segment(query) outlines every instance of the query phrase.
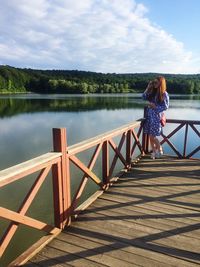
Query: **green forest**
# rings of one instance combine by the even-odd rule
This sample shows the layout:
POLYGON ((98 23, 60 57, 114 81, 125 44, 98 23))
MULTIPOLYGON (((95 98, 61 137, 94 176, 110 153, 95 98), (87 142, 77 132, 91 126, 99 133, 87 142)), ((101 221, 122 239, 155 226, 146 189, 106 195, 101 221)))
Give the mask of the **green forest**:
MULTIPOLYGON (((26 68, 17 68, 5 65, 0 65, 0 93, 24 93, 57 94, 77 94, 100 93, 140 93, 146 88, 148 81, 153 79, 157 76, 163 74, 155 73, 129 73, 125 74, 107 73, 99 73, 86 71, 72 70, 41 70, 26 68)), ((167 89, 170 94, 200 94, 200 74, 164 74, 167 82, 167 89)))

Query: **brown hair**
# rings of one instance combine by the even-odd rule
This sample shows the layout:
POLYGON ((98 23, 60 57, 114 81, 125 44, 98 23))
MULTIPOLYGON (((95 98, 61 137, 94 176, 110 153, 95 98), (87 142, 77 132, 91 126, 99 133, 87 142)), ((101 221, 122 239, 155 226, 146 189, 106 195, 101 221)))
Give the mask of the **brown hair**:
POLYGON ((166 91, 166 81, 164 77, 163 76, 159 76, 155 79, 159 82, 159 87, 157 89, 157 98, 159 102, 162 102, 164 98, 164 94, 166 91))

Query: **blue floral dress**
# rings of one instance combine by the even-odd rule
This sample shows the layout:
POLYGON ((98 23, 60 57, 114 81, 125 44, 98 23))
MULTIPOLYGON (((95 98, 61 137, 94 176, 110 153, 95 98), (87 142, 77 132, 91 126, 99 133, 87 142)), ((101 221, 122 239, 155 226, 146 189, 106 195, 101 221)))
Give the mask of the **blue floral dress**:
MULTIPOLYGON (((162 127, 160 122, 161 114, 164 111, 168 109, 169 105, 169 96, 167 92, 165 92, 163 101, 160 104, 157 100, 156 97, 149 102, 155 103, 156 107, 155 109, 148 107, 147 110, 146 120, 144 124, 144 133, 149 134, 153 136, 160 136, 162 131, 162 127)), ((142 96, 144 100, 148 100, 149 94, 144 92, 142 96)))

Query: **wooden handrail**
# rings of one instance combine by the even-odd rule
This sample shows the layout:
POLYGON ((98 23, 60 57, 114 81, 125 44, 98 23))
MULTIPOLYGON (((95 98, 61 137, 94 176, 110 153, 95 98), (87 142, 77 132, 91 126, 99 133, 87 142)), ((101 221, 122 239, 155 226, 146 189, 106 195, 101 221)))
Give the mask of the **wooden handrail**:
POLYGON ((141 124, 142 119, 139 120, 132 123, 127 124, 123 126, 99 135, 95 137, 82 141, 76 144, 72 145, 67 148, 67 152, 69 156, 73 155, 85 150, 90 147, 97 145, 98 143, 102 143, 107 140, 114 137, 119 135, 124 132, 127 132, 128 130, 136 128, 140 126, 141 124))
POLYGON ((43 168, 44 168, 49 165, 49 163, 53 164, 59 162, 61 154, 61 153, 50 152, 48 153, 47 153, 32 159, 0 171, 0 187, 15 181, 23 177, 43 168))
POLYGON ((143 119, 136 121, 86 140, 74 145, 67 147, 66 133, 66 129, 62 128, 58 129, 53 129, 53 151, 11 167, 4 170, 0 171, 0 188, 13 182, 40 171, 40 173, 23 200, 17 212, 4 207, 0 207, 0 217, 11 221, 0 241, 0 255, 2 255, 12 239, 20 224, 24 224, 31 227, 53 234, 58 234, 58 228, 61 229, 70 224, 70 217, 74 212, 77 207, 78 201, 86 185, 88 178, 91 178, 94 182, 100 186, 102 192, 108 184, 118 159, 127 167, 131 164, 130 159, 137 145, 141 151, 141 145, 138 138, 141 132, 141 122, 143 119), (26 214, 48 174, 52 169, 54 204, 54 217, 55 225, 49 225, 42 221, 32 218, 26 214), (72 204, 71 203, 70 170, 69 166, 70 162, 76 165, 84 174, 77 191, 74 196, 72 204), (95 150, 88 166, 87 166, 78 158, 76 154, 95 146, 95 150), (102 174, 102 179, 95 174, 92 170, 99 155, 102 150, 102 165, 103 169, 102 174), (109 160, 109 148, 114 149, 114 157, 110 167, 109 160), (113 138, 122 135, 119 145, 116 145, 113 138), (126 139, 126 151, 123 157, 121 150, 126 139), (139 131, 136 135, 135 129, 139 127, 139 131), (132 148, 132 138, 134 138, 135 142, 132 148))
MULTIPOLYGON (((2 255, 10 242, 17 229, 19 224, 24 224, 30 227, 49 232, 52 234, 57 234, 59 230, 70 224, 70 216, 75 215, 78 210, 82 210, 83 204, 77 206, 89 178, 98 185, 100 190, 95 195, 94 199, 99 195, 111 184, 111 180, 114 169, 118 159, 128 169, 131 165, 131 160, 136 147, 138 148, 140 153, 148 152, 149 141, 148 140, 148 135, 143 134, 141 145, 140 138, 143 127, 144 118, 130 123, 92 138, 83 141, 68 147, 66 137, 66 129, 62 128, 57 129, 53 129, 53 151, 1 171, 0 172, 0 188, 26 176, 40 171, 40 173, 22 202, 18 211, 13 211, 0 206, 0 216, 11 221, 10 225, 6 230, 0 242, 0 255, 2 255), (47 223, 37 220, 26 215, 29 208, 50 170, 52 170, 54 203, 54 225, 48 225, 47 223), (82 178, 72 200, 71 199, 70 172, 70 164, 73 164, 83 172, 82 178), (86 151, 91 148, 95 149, 87 166, 78 158, 78 153, 86 151), (102 177, 98 177, 93 170, 95 163, 100 155, 102 151, 102 177), (115 137, 120 137, 118 145, 116 144, 115 137), (110 150, 115 152, 111 159, 110 150), (138 128, 138 132, 134 131, 138 128)), ((192 129, 200 138, 200 131, 195 125, 200 125, 200 121, 167 119, 167 124, 179 124, 175 129, 170 132, 167 136, 163 134, 161 144, 166 142, 172 149, 176 153, 179 158, 190 158, 200 150, 200 146, 197 147, 186 156, 187 149, 189 128, 192 129), (185 130, 183 153, 180 153, 173 143, 169 139, 185 126, 185 130)))
POLYGON ((187 123, 191 124, 200 125, 200 121, 194 120, 189 120, 175 119, 167 119, 167 123, 187 123))
POLYGON ((102 191, 108 188, 118 159, 119 159, 126 169, 130 168, 131 164, 131 159, 137 146, 142 155, 143 151, 144 153, 142 145, 139 140, 142 129, 142 124, 144 119, 140 119, 140 120, 130 123, 118 128, 92 138, 83 141, 77 144, 71 146, 66 149, 68 159, 71 162, 84 173, 81 181, 77 191, 74 196, 71 207, 71 214, 75 215, 80 210, 77 204, 82 194, 87 182, 89 178, 99 186, 102 191), (93 147, 95 147, 95 150, 91 158, 88 167, 78 158, 77 154, 93 147), (96 175, 92 169, 96 161, 99 154, 100 150, 102 150, 102 176, 101 178, 96 175), (121 135, 121 139, 117 146, 113 138, 121 135), (110 150, 111 148, 114 152, 114 156, 111 159, 110 150), (121 151, 125 142, 125 149, 124 156, 121 151), (134 132, 137 127, 138 129, 138 133, 134 132))
MULTIPOLYGON (((33 183, 29 191, 25 197, 22 202, 18 211, 13 211, 7 208, 0 207, 0 217, 11 221, 0 240, 0 258, 3 254, 12 239, 14 235, 20 224, 24 224, 30 227, 35 228, 39 230, 44 230, 52 234, 57 233, 57 227, 46 223, 35 219, 25 215, 26 214, 33 201, 46 178, 52 166, 57 165, 60 174, 60 162, 61 160, 60 153, 48 153, 29 161, 16 165, 1 172, 1 186, 6 185, 22 178, 30 174, 33 174, 40 170, 40 173, 37 178, 33 183)), ((54 198, 56 199, 59 197, 54 194, 54 198)))
POLYGON ((163 132, 161 135, 163 138, 163 140, 161 140, 161 145, 165 143, 165 142, 168 144, 178 157, 179 158, 192 158, 193 155, 200 151, 200 142, 198 144, 197 142, 197 147, 190 152, 191 153, 186 154, 188 143, 188 135, 189 127, 195 132, 198 137, 200 137, 200 131, 193 125, 200 125, 200 121, 187 120, 183 120, 167 119, 167 124, 170 123, 178 124, 179 125, 166 136, 163 132), (169 139, 182 129, 185 127, 185 130, 183 144, 183 151, 181 152, 176 148, 175 144, 172 143, 169 139))

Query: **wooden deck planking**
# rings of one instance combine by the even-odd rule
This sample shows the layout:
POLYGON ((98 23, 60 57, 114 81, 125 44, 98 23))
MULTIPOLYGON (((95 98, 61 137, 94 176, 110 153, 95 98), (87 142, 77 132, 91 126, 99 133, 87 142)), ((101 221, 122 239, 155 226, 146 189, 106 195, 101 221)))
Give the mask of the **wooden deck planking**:
POLYGON ((60 234, 37 255, 26 264, 26 266, 129 266, 199 266, 200 264, 200 187, 200 161, 196 160, 180 160, 168 157, 153 161, 145 157, 126 173, 106 192, 102 195, 76 219, 69 228, 60 234))

